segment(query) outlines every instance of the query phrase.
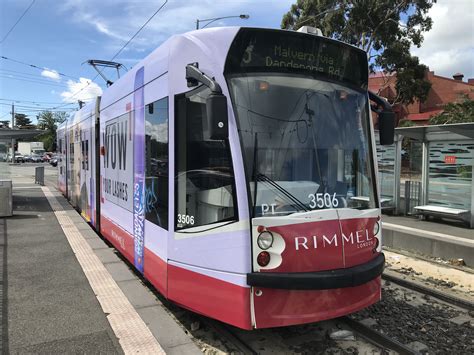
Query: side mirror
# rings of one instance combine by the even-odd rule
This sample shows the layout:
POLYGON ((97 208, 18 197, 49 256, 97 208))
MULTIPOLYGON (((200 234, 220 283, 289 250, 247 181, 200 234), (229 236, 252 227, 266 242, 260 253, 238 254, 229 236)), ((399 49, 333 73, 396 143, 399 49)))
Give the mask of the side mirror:
POLYGON ((378 116, 379 136, 381 145, 390 145, 394 143, 395 123, 395 113, 391 111, 381 111, 378 116))
POLYGON ((208 97, 206 101, 206 105, 208 124, 209 129, 210 133, 210 138, 214 140, 224 140, 228 138, 228 121, 227 100, 225 96, 221 94, 217 93, 211 93, 208 97))

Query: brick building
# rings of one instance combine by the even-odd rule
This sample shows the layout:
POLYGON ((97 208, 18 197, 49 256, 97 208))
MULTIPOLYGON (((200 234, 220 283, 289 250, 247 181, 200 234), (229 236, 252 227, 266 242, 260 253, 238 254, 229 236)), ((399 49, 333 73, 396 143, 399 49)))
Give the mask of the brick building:
MULTIPOLYGON (((395 105, 394 110, 397 114, 397 120, 408 119, 419 125, 423 125, 427 124, 430 117, 442 112, 444 105, 451 103, 459 102, 467 98, 474 100, 474 77, 463 82, 463 74, 459 73, 454 74, 452 78, 443 77, 435 74, 434 71, 426 71, 426 79, 432 84, 426 101, 422 103, 417 101, 409 105, 395 105)), ((392 102, 396 97, 396 92, 395 88, 396 80, 396 73, 391 75, 382 72, 378 72, 370 75, 369 80, 369 89, 392 102)))

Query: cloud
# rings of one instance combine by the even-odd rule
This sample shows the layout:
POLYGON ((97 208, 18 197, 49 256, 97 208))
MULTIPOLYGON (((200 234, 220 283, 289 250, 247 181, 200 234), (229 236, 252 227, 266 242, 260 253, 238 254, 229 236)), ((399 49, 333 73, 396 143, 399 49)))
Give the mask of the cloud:
POLYGON ((145 128, 147 135, 149 135, 154 139, 160 142, 167 142, 168 140, 168 120, 164 121, 166 122, 161 123, 157 123, 153 124, 149 121, 145 121, 145 128))
POLYGON ((87 102, 98 96, 102 95, 102 90, 100 86, 93 82, 89 79, 80 77, 79 80, 80 81, 68 80, 67 84, 68 86, 68 91, 63 91, 60 95, 63 99, 64 102, 70 103, 74 103, 79 100, 87 102))
MULTIPOLYGON (((250 20, 234 18, 214 22, 209 27, 226 25, 231 26, 270 26, 275 27, 279 26, 283 14, 288 11, 294 0, 281 0, 277 2, 270 0, 261 0, 257 2, 250 0, 221 1, 211 0, 174 0, 168 2, 162 10, 147 25, 134 40, 130 43, 122 54, 128 52, 149 52, 173 34, 182 33, 195 29, 197 18, 204 19, 233 15, 250 14, 250 20)), ((102 46, 110 51, 111 55, 118 51, 158 8, 165 0, 152 1, 105 0, 67 0, 61 6, 61 10, 79 26, 86 26, 107 37, 108 42, 104 43, 104 39, 100 40, 100 35, 95 39, 103 43, 102 46)))
POLYGON ((425 33, 423 42, 421 48, 412 47, 412 54, 418 56, 421 62, 427 65, 439 75, 450 77, 455 73, 460 72, 465 75, 464 80, 467 78, 474 78, 474 1, 470 0, 440 0, 429 10, 429 15, 433 21, 433 27, 429 32, 425 33))
POLYGON ((52 79, 56 81, 60 81, 60 77, 59 73, 56 70, 46 69, 41 72, 41 76, 43 76, 52 79))

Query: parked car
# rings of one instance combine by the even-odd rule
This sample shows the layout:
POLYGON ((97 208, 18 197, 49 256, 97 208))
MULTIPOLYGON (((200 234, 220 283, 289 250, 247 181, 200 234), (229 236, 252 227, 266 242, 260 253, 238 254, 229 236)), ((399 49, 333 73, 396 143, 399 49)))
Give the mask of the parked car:
POLYGON ((42 156, 41 156, 37 154, 34 154, 30 155, 29 161, 34 163, 38 163, 43 162, 43 160, 42 156))
MULTIPOLYGON (((16 153, 15 154, 15 162, 17 163, 21 163, 25 162, 24 156, 22 154, 16 153)), ((11 154, 8 154, 7 157, 7 161, 10 162, 11 162, 11 154)))
POLYGON ((44 162, 48 162, 50 161, 52 157, 52 153, 46 152, 45 154, 44 152, 43 158, 42 156, 44 162))
POLYGON ((50 160, 49 161, 50 164, 54 167, 56 167, 58 163, 58 157, 56 156, 52 156, 50 160))

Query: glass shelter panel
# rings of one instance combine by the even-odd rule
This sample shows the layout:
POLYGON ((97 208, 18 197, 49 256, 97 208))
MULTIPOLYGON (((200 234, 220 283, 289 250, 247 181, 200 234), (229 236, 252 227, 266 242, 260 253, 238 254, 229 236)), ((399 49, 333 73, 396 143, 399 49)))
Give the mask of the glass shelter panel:
POLYGON ((395 160, 396 148, 395 144, 382 146, 379 142, 379 135, 377 131, 376 138, 376 145, 378 168, 378 180, 380 188, 380 193, 382 201, 386 204, 393 205, 394 201, 395 189, 395 160))
POLYGON ((474 146, 472 141, 448 141, 446 142, 432 142, 429 146, 429 172, 428 195, 428 204, 471 210, 472 179, 474 160, 474 146))

